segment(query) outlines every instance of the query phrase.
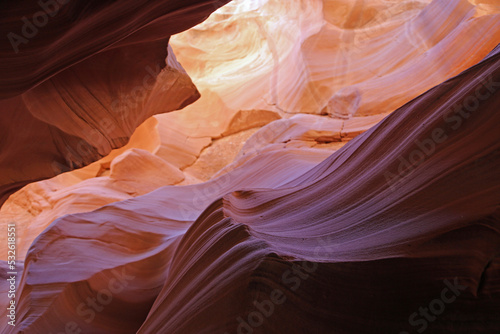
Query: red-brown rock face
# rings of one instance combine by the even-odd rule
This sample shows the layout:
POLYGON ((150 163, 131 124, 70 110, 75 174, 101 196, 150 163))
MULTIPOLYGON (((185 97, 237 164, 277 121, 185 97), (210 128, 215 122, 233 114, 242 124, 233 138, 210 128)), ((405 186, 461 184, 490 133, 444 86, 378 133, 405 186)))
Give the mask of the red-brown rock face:
POLYGON ((0 107, 2 111, 0 167, 0 205, 4 202, 9 194, 30 182, 51 177, 63 172, 85 166, 106 155, 113 149, 125 145, 136 127, 153 114, 180 109, 199 98, 199 93, 172 53, 167 51, 169 35, 185 30, 203 20, 213 11, 227 1, 155 1, 141 4, 136 1, 122 1, 118 2, 42 0, 38 2, 26 1, 8 5, 0 10, 1 24, 0 29, 8 38, 0 39, 0 107))
POLYGON ((51 0, 3 6, 0 27, 7 37, 0 42, 0 72, 0 183, 4 204, 0 209, 0 225, 15 231, 16 264, 9 263, 14 238, 6 232, 0 235, 0 324, 3 333, 178 333, 237 334, 277 333, 500 333, 500 131, 500 45, 500 8, 495 1, 412 1, 254 0, 214 1, 88 2, 51 0), (35 34, 22 26, 34 20, 38 25, 35 34))

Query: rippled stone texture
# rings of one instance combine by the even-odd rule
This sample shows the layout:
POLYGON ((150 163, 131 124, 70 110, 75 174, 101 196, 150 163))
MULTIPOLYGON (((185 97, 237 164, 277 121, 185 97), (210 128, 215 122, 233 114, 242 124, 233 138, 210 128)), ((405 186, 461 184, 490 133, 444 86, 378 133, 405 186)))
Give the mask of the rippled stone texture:
MULTIPOLYGON (((442 0, 429 1, 335 0, 312 1, 300 0, 285 1, 275 0, 232 1, 200 25, 172 38, 171 42, 179 59, 203 94, 207 89, 218 96, 227 107, 243 109, 267 109, 291 113, 327 113, 342 118, 391 112, 436 85, 477 63, 496 46, 500 38, 500 6, 492 1, 442 0)), ((187 109, 196 109, 196 103, 187 109)))
MULTIPOLYGON (((182 185, 206 181, 241 164, 251 156, 263 151, 312 147, 334 151, 378 122, 390 112, 420 94, 477 62, 491 50, 499 39, 499 9, 494 3, 458 1, 326 1, 276 0, 246 1, 234 0, 219 10, 203 23, 172 38, 171 42, 179 60, 192 78, 202 95, 200 99, 180 111, 157 115, 140 125, 127 145, 91 165, 46 181, 31 184, 14 194, 0 210, 0 223, 16 220, 26 229, 25 250, 36 236, 56 218, 68 213, 85 212, 113 202, 141 195, 164 185, 175 184, 166 179, 152 180, 145 169, 133 176, 143 181, 134 183, 134 189, 119 182, 109 183, 107 178, 112 171, 111 162, 120 155, 122 163, 136 155, 125 152, 134 148, 148 151, 184 173, 182 185), (431 20, 435 25, 420 24, 431 20), (313 113, 305 116, 296 113, 313 113)), ((119 104, 118 112, 127 112, 127 105, 134 101, 119 104)), ((161 110, 168 100, 147 110, 161 110)), ((54 166, 62 168, 67 164, 64 158, 54 166)), ((23 159, 18 170, 26 167, 23 159)), ((166 93, 166 100, 173 97, 166 93)))
POLYGON ((144 3, 133 1, 108 2, 96 1, 29 1, 25 0, 2 6, 0 30, 4 36, 19 36, 20 44, 9 38, 0 38, 0 107, 2 111, 0 126, 1 139, 0 168, 0 205, 13 192, 30 182, 51 177, 60 173, 85 166, 106 155, 113 149, 125 145, 136 127, 152 115, 179 109, 199 98, 199 93, 171 51, 167 52, 168 37, 199 23, 226 1, 205 0, 175 1, 160 0, 144 3))
MULTIPOLYGON (((7 333, 43 333, 75 331, 85 333, 408 333, 425 331, 435 333, 500 332, 500 217, 498 213, 500 152, 499 116, 500 48, 481 60, 498 43, 499 7, 492 1, 286 1, 234 1, 198 26, 172 39, 178 57, 203 96, 184 110, 148 119, 138 127, 126 145, 88 166, 42 182, 33 183, 13 195, 0 211, 0 222, 17 221, 19 273, 16 329, 1 324, 7 333)), ((156 77, 151 95, 121 120, 131 132, 140 123, 135 112, 147 118, 146 110, 161 110, 185 93, 190 97, 194 87, 169 51, 161 56, 152 49, 144 58, 134 51, 122 59, 99 63, 106 51, 89 58, 88 64, 101 65, 124 80, 120 87, 133 90, 133 64, 126 72, 117 69, 137 57, 146 62, 154 55, 168 64, 156 77)), ((65 106, 55 96, 77 96, 84 102, 93 99, 74 82, 81 61, 75 65, 21 94, 23 105, 36 115, 38 109, 49 105, 57 111, 39 116, 55 126, 99 143, 104 151, 113 147, 85 132, 86 121, 63 122, 65 106)), ((154 32, 135 35, 132 44, 119 46, 121 51, 150 43, 154 32)), ((0 306, 5 305, 7 268, 5 261, 0 262, 0 306)), ((82 85, 100 81, 94 69, 88 65, 82 85)), ((118 100, 119 111, 124 112, 131 101, 118 100)), ((80 99, 65 101, 65 105, 77 109, 80 99)), ((18 81, 28 85, 37 77, 18 81)))
POLYGON ((499 312, 499 222, 497 202, 500 195, 500 136, 498 132, 500 99, 495 95, 500 88, 500 47, 479 64, 423 94, 396 111, 314 167, 303 151, 287 166, 286 150, 254 157, 251 161, 209 182, 185 187, 165 187, 141 197, 109 205, 92 212, 65 216, 57 220, 36 239, 27 256, 19 290, 20 294, 18 330, 33 333, 64 330, 66 324, 95 333, 187 333, 243 332, 272 333, 332 332, 351 333, 396 332, 411 327, 407 317, 440 298, 446 311, 425 324, 435 333, 494 332, 500 330, 499 312), (89 300, 97 303, 93 310, 89 300))

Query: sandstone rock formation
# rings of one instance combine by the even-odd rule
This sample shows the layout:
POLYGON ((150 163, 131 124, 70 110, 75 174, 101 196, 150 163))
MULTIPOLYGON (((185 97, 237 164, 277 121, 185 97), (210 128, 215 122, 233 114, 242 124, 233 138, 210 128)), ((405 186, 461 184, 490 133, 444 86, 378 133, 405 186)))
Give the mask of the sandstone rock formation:
MULTIPOLYGON (((312 169, 296 164, 284 169, 278 154, 254 157, 258 162, 279 168, 253 169, 242 166, 212 181, 187 187, 165 187, 143 196, 103 207, 93 212, 71 215, 58 219, 38 237, 28 253, 19 287, 20 297, 18 330, 28 333, 60 331, 70 324, 86 333, 232 333, 247 327, 258 333, 309 332, 373 333, 373 327, 384 333, 408 328, 408 315, 437 297, 447 285, 455 286, 458 297, 432 326, 434 333, 482 331, 493 332, 500 330, 498 315, 500 286, 498 282, 500 241, 498 214, 500 151, 498 130, 500 100, 495 96, 500 80, 500 48, 483 62, 431 90, 394 112, 369 131, 359 136, 312 169), (88 298, 98 304, 93 310, 88 298), (190 203, 206 209, 197 211, 190 203), (422 123, 412 121, 418 114, 422 123), (255 169, 261 172, 248 177, 255 169)), ((295 162, 309 160, 303 155, 295 162)))
POLYGON ((0 167, 0 206, 10 194, 30 182, 51 177, 63 172, 84 166, 106 155, 113 149, 125 145, 136 127, 153 114, 177 110, 196 100, 200 95, 171 51, 166 52, 169 35, 182 31, 200 22, 219 6, 228 1, 212 0, 169 1, 159 0, 141 6, 135 1, 113 2, 104 4, 100 1, 25 1, 0 9, 0 17, 8 17, 0 27, 7 37, 0 40, 0 106, 2 110, 0 167))
MULTIPOLYGON (((27 229, 26 250, 37 235, 56 218, 64 214, 88 211, 113 202, 137 196, 171 183, 142 181, 135 190, 122 188, 111 196, 108 178, 112 160, 128 150, 134 148, 145 150, 184 172, 182 185, 206 181, 222 172, 233 162, 239 166, 251 155, 267 150, 293 146, 323 148, 333 152, 349 140, 373 126, 391 111, 428 89, 477 62, 488 53, 499 40, 499 7, 487 2, 452 1, 360 2, 318 1, 266 1, 233 1, 219 10, 201 25, 173 37, 171 41, 177 56, 202 94, 201 98, 181 111, 157 115, 141 125, 127 145, 89 166, 37 184, 31 184, 14 195, 0 210, 0 224, 15 220, 27 229), (440 13, 441 24, 427 27, 425 38, 436 38, 423 46, 413 40, 424 33, 422 23, 440 13), (93 198, 90 183, 107 196, 93 198), (98 176, 97 180, 78 186, 79 182, 98 176), (295 117, 296 113, 310 113, 314 115, 295 117), (359 116, 369 109, 372 116, 359 116), (372 102, 364 98, 370 94, 374 96, 372 102), (269 122, 269 126, 257 131, 269 122), (338 37, 332 38, 333 30, 338 37)), ((49 161, 58 170, 66 168, 79 151, 70 149, 62 160, 49 161)), ((18 169, 3 163, 7 171, 1 175, 17 172, 20 178, 25 176, 26 163, 21 158, 18 169)), ((154 113, 164 109, 172 99, 166 93, 166 100, 157 107, 146 108, 154 113)), ((128 106, 135 101, 119 100, 118 110, 127 112, 128 106)), ((101 131, 105 134, 109 123, 99 120, 105 127, 101 131)), ((98 139, 92 131, 90 140, 98 139)), ((12 149, 10 154, 21 155, 12 149)))
MULTIPOLYGON (((493 1, 445 1, 233 0, 197 26, 171 38, 167 48, 168 36, 198 23, 227 1, 157 1, 141 6, 136 3, 66 2, 58 11, 29 43, 19 45, 18 59, 0 43, 2 104, 0 166, 3 198, 14 192, 0 209, 0 224, 16 222, 17 281, 16 327, 7 325, 8 262, 0 260, 2 333, 412 333, 500 333, 500 215, 500 135, 498 131, 500 98, 500 34, 500 7, 493 1), (107 31, 92 41, 88 36, 106 23, 107 31), (75 168, 50 179, 31 183, 14 193, 21 185, 75 168), (15 76, 16 61, 26 60, 26 66, 15 76), (147 85, 147 93, 131 96, 147 85), (46 56, 60 53, 58 61, 46 56)), ((12 6, 2 10, 11 17, 0 25, 3 30, 38 8, 12 6)))

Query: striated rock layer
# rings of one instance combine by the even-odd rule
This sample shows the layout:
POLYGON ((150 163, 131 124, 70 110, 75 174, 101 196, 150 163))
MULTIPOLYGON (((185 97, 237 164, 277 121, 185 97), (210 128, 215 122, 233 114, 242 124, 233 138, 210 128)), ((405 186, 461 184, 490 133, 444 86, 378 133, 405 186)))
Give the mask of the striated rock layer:
MULTIPOLYGON (((0 209, 0 224, 15 222, 17 264, 16 327, 7 326, 8 265, 0 260, 2 333, 410 333, 500 333, 500 235, 499 123, 500 49, 481 59, 500 41, 500 6, 493 0, 350 1, 336 0, 235 0, 192 29, 173 37, 168 47, 169 36, 203 21, 211 12, 228 1, 119 1, 19 1, 0 8, 0 28, 6 35, 0 42, 0 202, 25 183, 61 174, 49 180, 31 183, 11 196, 0 209)), ((5 232, 0 238, 7 245, 5 232)))
POLYGON ((87 165, 105 156, 113 149, 125 145, 136 128, 151 115, 180 109, 199 98, 199 93, 171 51, 167 52, 169 36, 192 27, 207 18, 210 13, 229 1, 203 0, 177 1, 159 0, 142 3, 135 1, 108 2, 96 1, 22 1, 3 6, 0 13, 0 30, 8 37, 0 39, 0 107, 2 111, 0 126, 0 206, 11 193, 30 182, 51 177, 60 173, 87 165))
MULTIPOLYGON (((167 185, 186 185, 209 181, 262 153, 292 148, 303 150, 310 148, 334 151, 381 120, 389 113, 420 94, 478 62, 498 43, 500 29, 499 8, 493 1, 419 1, 233 0, 196 27, 172 37, 170 41, 177 57, 201 93, 201 98, 179 111, 154 115, 140 125, 126 145, 90 165, 41 182, 32 183, 12 195, 0 210, 0 224, 16 221, 21 234, 20 255, 24 256, 35 237, 57 218, 66 214, 91 211, 107 204, 139 196, 167 185)), ((154 48, 147 49, 144 43, 158 37, 156 29, 137 42, 126 56, 116 51, 104 66, 91 56, 81 78, 107 76, 91 93, 99 99, 98 103, 87 94, 83 96, 71 74, 54 81, 69 95, 79 94, 71 108, 82 101, 93 101, 90 115, 78 108, 77 118, 73 119, 73 112, 54 99, 54 91, 32 89, 46 98, 35 97, 29 92, 33 113, 51 108, 51 112, 41 116, 65 131, 84 138, 103 152, 127 142, 131 131, 149 115, 178 108, 183 92, 192 97, 196 94, 187 77, 165 67, 152 89, 159 94, 149 97, 146 107, 134 96, 134 92, 142 96, 140 88, 151 88, 153 77, 161 68, 145 59, 157 54, 154 48), (101 107, 122 87, 125 95, 112 100, 109 114, 101 107), (96 110, 103 119, 89 120, 96 110), (133 52, 140 43, 146 52, 133 52), (172 78, 178 74, 181 79, 172 84, 172 78), (133 70, 136 63, 144 67, 133 70), (132 80, 137 86, 127 85, 132 80)), ((31 141, 32 133, 23 139, 9 128, 9 149, 0 151, 9 157, 2 160, 0 177, 26 178, 27 173, 40 174, 55 169, 55 173, 85 164, 79 158, 89 158, 86 163, 96 159, 79 140, 74 148, 64 136, 54 142, 63 155, 55 160, 45 157, 46 164, 25 163, 31 146, 40 157, 47 147, 46 137, 31 141), (20 147, 19 141, 31 143, 20 147)), ((139 8, 149 18, 161 13, 139 8)), ((19 45, 21 53, 38 44, 19 45)), ((85 16, 98 9, 92 7, 78 15, 85 16)), ((319 160, 329 154, 313 150, 319 160)), ((167 21, 164 31, 174 28, 167 21)), ((117 36, 123 31, 117 25, 117 36)), ((173 60, 170 50, 167 60, 173 60)))
POLYGON ((70 328, 95 333, 379 333, 427 331, 434 333, 500 332, 500 217, 498 212, 500 193, 500 136, 499 132, 500 46, 486 58, 459 75, 446 81, 403 106, 314 167, 304 151, 292 157, 296 162, 288 164, 285 149, 254 156, 239 166, 206 183, 182 187, 164 187, 146 195, 105 206, 92 212, 69 215, 58 219, 39 235, 28 252, 19 289, 17 332, 30 333, 60 332, 70 328), (420 308, 432 313, 426 319, 420 308))
POLYGON ((201 24, 181 34, 172 37, 171 43, 180 61, 194 80, 202 95, 200 100, 186 109, 186 113, 210 99, 214 104, 210 110, 203 113, 207 118, 215 113, 214 107, 220 106, 218 112, 228 109, 267 109, 287 114, 305 113, 324 114, 343 119, 391 112, 422 93, 480 61, 497 45, 500 39, 500 5, 494 1, 442 0, 401 1, 367 0, 264 0, 254 1, 234 0, 201 24))

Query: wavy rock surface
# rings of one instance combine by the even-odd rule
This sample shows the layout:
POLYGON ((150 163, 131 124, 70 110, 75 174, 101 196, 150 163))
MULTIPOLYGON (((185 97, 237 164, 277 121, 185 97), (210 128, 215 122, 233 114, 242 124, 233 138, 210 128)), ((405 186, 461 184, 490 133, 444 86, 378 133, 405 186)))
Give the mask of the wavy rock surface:
MULTIPOLYGON (((18 44, 19 52, 4 40, 0 41, 0 107, 5 111, 0 120, 0 188, 3 198, 27 182, 88 165, 45 181, 32 183, 12 195, 0 210, 0 223, 16 222, 18 266, 17 327, 7 326, 5 306, 0 324, 5 333, 329 333, 500 332, 500 224, 499 133, 500 48, 478 63, 500 41, 500 8, 495 1, 397 1, 289 0, 232 1, 199 26, 173 37, 171 41, 184 71, 167 45, 169 35, 194 25, 227 1, 150 1, 146 7, 136 2, 69 2, 49 10, 47 22, 27 43, 18 44), (195 84, 202 97, 179 112, 150 116, 184 107, 199 97, 195 84), (103 25, 108 32, 91 39, 103 25)), ((25 14, 30 19, 42 6, 20 2, 0 8, 0 29, 15 31, 25 14)), ((0 260, 0 306, 8 305, 7 263, 0 260)), ((0 239, 6 245, 6 233, 0 239)))
POLYGON ((291 332, 358 333, 393 332, 425 324, 435 333, 497 332, 500 328, 498 313, 500 306, 499 262, 500 241, 498 207, 500 195, 500 136, 496 128, 500 121, 498 110, 500 102, 496 95, 500 89, 500 48, 479 65, 429 91, 392 114, 368 132, 358 137, 311 171, 275 190, 243 190, 233 192, 214 202, 185 234, 172 261, 167 280, 139 333, 163 332, 182 333, 244 332, 273 333, 291 332), (438 317, 431 315, 433 321, 407 321, 412 313, 427 305, 438 317), (423 120, 419 125, 412 121, 417 115, 423 120))
POLYGON ((499 121, 500 52, 499 47, 485 60, 408 103, 314 167, 305 159, 306 164, 282 164, 278 156, 285 157, 286 150, 261 155, 209 182, 185 187, 165 187, 140 197, 108 205, 93 212, 70 215, 58 219, 35 240, 27 256, 19 289, 18 330, 28 333, 61 331, 69 327, 97 333, 332 333, 360 333, 413 331, 424 324, 434 333, 496 332, 500 330, 498 315, 500 308, 500 218, 498 214, 500 151, 499 121), (432 319, 414 324, 407 319, 422 306, 435 311, 432 319), (250 166, 252 161, 267 167, 250 166))
MULTIPOLYGON (((0 42, 0 54, 3 61, 0 68, 1 77, 0 88, 2 99, 19 95, 59 73, 99 53, 113 50, 120 55, 120 49, 140 44, 144 47, 153 46, 157 40, 157 50, 164 52, 169 36, 188 29, 206 19, 209 14, 228 1, 224 0, 193 0, 179 1, 157 0, 148 2, 147 6, 137 1, 105 2, 94 0, 84 2, 78 1, 29 1, 25 0, 1 7, 0 16, 5 18, 0 24, 1 31, 7 34, 0 42)), ((131 84, 128 80, 119 84, 131 84)), ((157 60, 164 61, 165 57, 157 60)), ((148 56, 146 51, 143 56, 148 56)))
MULTIPOLYGON (((327 114, 340 118, 391 112, 422 93, 478 62, 495 47, 500 39, 500 7, 497 2, 457 0, 392 1, 298 0, 287 1, 271 0, 233 1, 219 10, 206 21, 190 30, 173 37, 171 43, 180 61, 193 79, 203 96, 209 91, 212 100, 219 98, 224 108, 235 109, 270 109, 287 114, 300 113, 327 114)), ((186 109, 185 114, 203 107, 203 98, 186 109)))
MULTIPOLYGON (((284 148, 322 148, 332 152, 378 122, 390 112, 421 93, 480 60, 499 40, 498 7, 494 2, 476 1, 335 1, 263 0, 259 1, 234 1, 219 10, 201 25, 173 37, 171 42, 178 58, 201 92, 201 98, 181 111, 158 115, 141 124, 127 145, 85 168, 65 173, 53 179, 29 185, 16 193, 0 209, 0 224, 16 220, 25 232, 25 248, 56 218, 69 213, 90 211, 103 205, 141 195, 165 185, 176 184, 186 185, 206 181, 233 169, 260 152, 278 151, 284 148), (120 159, 122 165, 132 165, 136 154, 131 154, 128 149, 140 149, 151 153, 147 159, 158 161, 133 175, 134 180, 108 182, 113 159, 120 159), (153 156, 163 159, 176 176, 170 183, 163 177, 156 182, 151 177, 161 162, 153 156), (295 113, 314 113, 303 116, 295 113), (78 184, 92 178, 96 180, 78 184)), ((100 143, 99 150, 106 153, 118 140, 120 146, 126 142, 131 131, 149 114, 178 108, 170 104, 180 96, 172 90, 167 90, 157 81, 155 91, 163 91, 164 100, 150 96, 148 107, 131 108, 138 102, 129 95, 113 100, 117 109, 111 109, 111 116, 122 115, 119 126, 107 133, 115 120, 87 125, 80 117, 68 123, 67 115, 40 115, 47 121, 53 121, 66 132, 85 137, 88 142, 100 143)), ((56 166, 56 172, 83 165, 69 139, 61 137, 63 159, 51 160, 45 157, 47 164, 28 164, 18 156, 28 156, 31 149, 45 152, 45 137, 32 142, 31 137, 22 139, 9 128, 8 153, 1 166, 7 166, 1 176, 16 175, 20 180, 29 173, 38 174, 56 166), (8 159, 17 159, 15 163, 7 164, 8 159), (23 146, 18 141, 31 143, 23 146)), ((128 69, 126 77, 120 70, 116 75, 121 87, 132 81, 131 59, 145 62, 136 74, 137 85, 154 83, 149 74, 157 72, 157 63, 146 65, 147 60, 131 52, 123 61, 128 69)), ((35 115, 41 102, 46 106, 53 102, 33 97, 35 115)), ((141 8, 149 18, 160 13, 141 8)), ((115 53, 111 68, 121 69, 116 63, 119 53, 115 53)), ((137 37, 135 42, 143 48, 145 42, 137 37)), ((156 37, 156 32, 150 32, 147 42, 156 37)), ((36 47, 30 43, 19 47, 36 47)), ((96 77, 100 73, 85 71, 96 77)), ((92 57, 87 63, 96 64, 92 57)), ((172 77, 164 73, 164 80, 172 77)), ((107 95, 114 96, 112 88, 107 95)))
MULTIPOLYGON (((274 155, 264 155, 254 159, 249 164, 253 169, 239 168, 217 179, 203 184, 184 187, 167 187, 169 191, 159 197, 153 196, 157 204, 137 202, 134 212, 129 212, 127 201, 123 202, 123 216, 115 221, 112 214, 96 225, 93 220, 83 221, 77 217, 67 232, 71 230, 77 233, 69 235, 53 225, 47 235, 43 233, 37 239, 50 248, 40 247, 41 252, 29 253, 27 257, 42 258, 51 253, 74 259, 74 264, 80 268, 73 270, 68 262, 53 261, 53 265, 65 271, 64 275, 52 275, 53 279, 44 283, 38 291, 43 294, 38 297, 28 292, 32 288, 19 290, 21 300, 25 300, 26 314, 21 309, 17 314, 27 320, 17 324, 16 330, 20 329, 26 332, 64 331, 67 324, 72 322, 70 314, 77 315, 76 322, 83 332, 102 333, 132 333, 136 331, 146 316, 165 279, 169 261, 172 257, 180 238, 194 220, 210 203, 213 199, 219 197, 233 189, 249 185, 259 188, 278 186, 289 182, 304 171, 312 168, 326 157, 323 151, 312 151, 308 154, 302 151, 291 150, 286 152, 281 152, 281 158, 274 155), (116 288, 110 303, 104 300, 105 308, 92 311, 86 303, 86 297, 74 307, 64 303, 69 295, 59 296, 67 291, 82 287, 79 293, 90 298, 108 298, 92 293, 116 288), (51 320, 55 304, 68 309, 69 313, 67 318, 51 320), (81 241, 81 246, 89 250, 98 247, 99 251, 91 251, 79 254, 76 250, 68 250, 81 241), (69 252, 60 253, 58 242, 53 245, 52 238, 60 238, 69 252), (269 173, 255 177, 253 170, 268 168, 269 173), (120 320, 123 314, 137 314, 126 322, 120 320), (92 235, 96 229, 100 230, 101 237, 91 241, 92 235), (82 228, 88 232, 87 241, 80 240, 82 228), (145 210, 149 211, 152 218, 143 222, 145 210), (139 311, 135 293, 141 294, 139 311), (86 286, 89 279, 93 280, 95 286, 86 286), (107 248, 119 239, 121 244, 107 248), (40 305, 35 310, 29 311, 32 305, 40 305), (138 284, 131 282, 136 279, 143 280, 138 284), (135 232, 131 232, 129 225, 134 225, 135 232), (25 299, 21 296, 26 293, 31 295, 25 299), (124 297, 128 306, 121 303, 124 297), (119 282, 111 281, 115 277, 119 282), (117 319, 110 322, 112 316, 117 319), (131 249, 129 243, 135 244, 131 249), (163 198, 165 202, 157 200, 163 198), (101 263, 96 266, 95 261, 101 263), (136 263, 131 266, 130 261, 136 263)), ((95 189, 89 180, 83 189, 91 190, 95 189)), ((110 194, 93 195, 99 198, 110 194)))
POLYGON ((85 166, 107 155, 111 150, 125 145, 133 132, 141 123, 154 114, 180 109, 200 97, 189 77, 176 60, 171 50, 167 52, 169 36, 194 26, 227 1, 204 0, 176 1, 158 0, 142 5, 136 1, 111 2, 91 1, 39 1, 25 1, 1 7, 0 16, 9 18, 1 21, 0 30, 8 36, 0 40, 0 107, 2 111, 0 130, 1 135, 0 172, 0 206, 11 193, 30 182, 52 177, 62 172, 85 166))

